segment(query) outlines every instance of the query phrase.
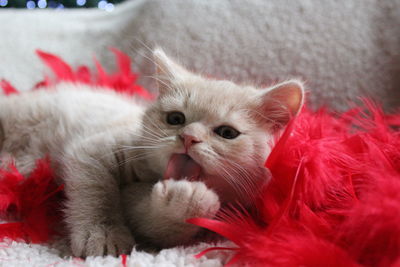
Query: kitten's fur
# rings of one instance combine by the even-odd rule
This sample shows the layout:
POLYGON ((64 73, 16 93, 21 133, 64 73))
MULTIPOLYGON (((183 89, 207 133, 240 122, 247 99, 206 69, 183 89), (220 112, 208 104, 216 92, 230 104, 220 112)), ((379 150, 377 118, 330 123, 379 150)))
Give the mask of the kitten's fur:
POLYGON ((283 127, 292 116, 296 115, 303 103, 303 87, 301 83, 293 80, 265 89, 256 89, 250 86, 240 86, 228 81, 220 81, 206 78, 193 74, 171 60, 160 50, 155 50, 154 57, 157 65, 160 94, 157 101, 148 108, 137 104, 130 99, 108 90, 94 90, 88 86, 65 83, 47 90, 40 90, 7 96, 0 96, 0 163, 5 167, 13 157, 18 167, 23 173, 29 173, 36 159, 49 155, 60 183, 65 183, 66 201, 65 220, 69 230, 72 251, 75 256, 82 256, 127 253, 134 244, 133 235, 162 248, 186 243, 199 231, 198 227, 184 223, 186 219, 193 217, 213 217, 223 203, 238 201, 245 204, 264 177, 264 162, 269 152, 269 143, 275 131, 283 127), (181 138, 181 134, 189 134, 199 140, 187 149, 187 153, 202 167, 204 181, 193 181, 168 179, 162 180, 168 161, 173 153, 186 153, 181 138), (222 125, 235 127, 241 133, 236 139, 224 139, 212 130, 222 125), (166 123, 166 114, 171 111, 179 111, 185 113, 186 123, 180 126, 173 126, 166 123))

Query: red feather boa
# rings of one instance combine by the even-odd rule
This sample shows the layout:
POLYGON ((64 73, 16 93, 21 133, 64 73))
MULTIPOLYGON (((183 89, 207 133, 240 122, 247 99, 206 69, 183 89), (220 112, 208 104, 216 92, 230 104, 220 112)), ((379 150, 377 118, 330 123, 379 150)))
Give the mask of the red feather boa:
MULTIPOLYGON (((258 198, 258 216, 255 220, 249 216, 237 213, 226 214, 217 220, 197 218, 189 221, 225 236, 237 245, 233 248, 213 248, 233 250, 233 257, 230 263, 252 266, 400 266, 400 113, 388 116, 376 105, 366 100, 362 106, 341 114, 335 114, 323 109, 316 112, 305 109, 286 129, 274 148, 265 165, 272 171, 273 179, 258 198)), ((15 239, 23 238, 33 242, 45 242, 54 231, 52 227, 57 217, 53 216, 54 202, 53 196, 61 189, 54 186, 50 169, 47 161, 40 161, 36 170, 27 178, 23 178, 14 167, 0 171, 0 212, 7 217, 12 213, 18 221, 14 223, 0 225, 0 238, 9 237, 15 239)), ((35 87, 48 86, 60 81, 68 81, 101 86, 132 95, 138 95, 148 99, 153 96, 135 83, 137 76, 131 72, 129 57, 114 49, 119 70, 114 74, 107 74, 96 60, 97 76, 90 73, 89 69, 83 66, 74 71, 69 65, 56 56, 38 51, 39 57, 53 70, 56 80, 47 78, 35 87)), ((6 94, 18 93, 9 83, 3 80, 0 84, 6 94)))
POLYGON ((385 115, 380 108, 370 101, 364 100, 365 108, 359 107, 342 114, 332 114, 325 110, 314 112, 306 109, 288 126, 265 164, 271 171, 273 177, 271 182, 262 193, 257 204, 259 215, 257 222, 249 216, 230 214, 218 220, 190 219, 191 222, 216 232, 237 244, 231 263, 246 264, 250 266, 389 266, 400 263, 400 131, 400 114, 389 116, 385 115))
POLYGON ((54 177, 48 159, 37 160, 36 167, 27 178, 22 176, 12 164, 8 169, 0 169, 0 214, 3 220, 8 221, 0 225, 0 238, 3 239, 7 237, 16 240, 22 239, 29 242, 36 243, 42 243, 48 241, 53 235, 57 233, 55 229, 61 219, 60 208, 60 196, 63 186, 57 186, 54 181, 54 177))

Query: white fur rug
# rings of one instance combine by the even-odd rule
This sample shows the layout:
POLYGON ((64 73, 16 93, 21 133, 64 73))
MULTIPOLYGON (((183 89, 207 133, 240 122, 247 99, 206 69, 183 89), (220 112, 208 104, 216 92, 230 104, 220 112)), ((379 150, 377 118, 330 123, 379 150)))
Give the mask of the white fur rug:
MULTIPOLYGON (((27 266, 33 267, 36 266, 56 267, 71 266, 88 266, 92 267, 99 266, 123 266, 121 257, 118 258, 110 256, 104 257, 90 257, 85 260, 79 258, 71 257, 66 242, 62 240, 51 244, 41 245, 26 244, 22 242, 6 241, 0 243, 0 266, 14 267, 27 266)), ((198 259, 193 256, 211 245, 203 243, 195 246, 184 248, 180 247, 169 249, 165 249, 157 253, 147 253, 134 250, 127 256, 126 267, 171 267, 175 266, 186 267, 219 267, 224 265, 228 261, 229 254, 222 252, 211 252, 198 259)), ((223 244, 228 246, 228 243, 223 244)))

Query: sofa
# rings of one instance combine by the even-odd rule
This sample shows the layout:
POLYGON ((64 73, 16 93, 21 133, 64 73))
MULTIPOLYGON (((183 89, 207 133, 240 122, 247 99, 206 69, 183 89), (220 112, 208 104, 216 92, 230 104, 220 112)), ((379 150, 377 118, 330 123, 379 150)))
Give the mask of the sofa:
POLYGON ((311 107, 327 106, 337 109, 345 109, 351 101, 356 101, 360 97, 372 97, 381 102, 389 110, 398 107, 400 103, 400 2, 391 0, 343 0, 329 1, 251 0, 247 1, 235 0, 129 0, 110 12, 98 10, 16 10, 8 9, 0 11, 0 76, 7 79, 20 89, 27 90, 42 77, 45 70, 34 53, 36 48, 61 55, 66 61, 74 65, 91 63, 94 55, 104 64, 112 68, 112 55, 107 48, 113 46, 127 52, 134 61, 134 67, 142 76, 141 83, 150 89, 154 89, 154 83, 150 77, 154 71, 150 57, 153 46, 159 46, 191 69, 216 78, 222 78, 264 86, 280 80, 296 77, 305 80, 309 93, 308 100, 311 107))

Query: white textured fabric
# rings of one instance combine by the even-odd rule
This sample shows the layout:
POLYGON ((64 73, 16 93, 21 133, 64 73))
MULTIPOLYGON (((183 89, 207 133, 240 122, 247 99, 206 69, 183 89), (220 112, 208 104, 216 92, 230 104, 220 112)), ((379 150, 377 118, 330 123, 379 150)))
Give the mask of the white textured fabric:
MULTIPOLYGON (((306 80, 311 103, 315 105, 328 104, 335 107, 344 107, 348 100, 354 100, 361 96, 373 95, 388 107, 398 107, 400 102, 400 0, 342 0, 330 1, 304 0, 300 1, 282 0, 217 0, 131 0, 109 13, 97 10, 55 11, 44 10, 26 11, 0 11, 0 77, 5 77, 20 88, 26 89, 41 78, 44 68, 32 52, 36 47, 61 55, 74 65, 90 62, 95 53, 102 63, 110 65, 111 55, 106 48, 111 45, 128 52, 136 61, 136 66, 144 75, 150 75, 153 69, 151 63, 142 57, 150 52, 144 47, 158 45, 193 69, 215 77, 225 77, 246 83, 265 84, 295 76, 306 80)), ((149 87, 149 82, 144 78, 143 83, 149 87)))
MULTIPOLYGON (((27 90, 42 78, 45 68, 34 54, 36 48, 59 54, 74 66, 85 64, 93 66, 92 59, 94 55, 106 66, 113 67, 113 58, 107 47, 114 46, 128 53, 135 61, 135 68, 145 76, 153 74, 152 63, 146 59, 150 54, 149 47, 159 45, 192 69, 214 77, 228 78, 245 83, 267 84, 295 76, 304 79, 310 92, 310 102, 315 106, 325 104, 339 108, 345 107, 348 100, 355 100, 360 96, 373 95, 387 107, 399 107, 400 100, 400 0, 340 0, 332 1, 304 0, 300 1, 282 0, 208 0, 132 0, 117 7, 114 12, 108 13, 97 10, 79 10, 61 11, 39 10, 30 11, 14 10, 0 10, 0 76, 12 82, 18 89, 27 90)), ((84 263, 67 257, 63 249, 15 242, 0 244, 0 266, 120 266, 121 259, 110 257, 89 258, 84 263)), ((219 266, 227 259, 224 253, 210 254, 209 258, 194 260, 193 255, 206 246, 168 249, 154 255, 134 251, 128 260, 128 266, 219 266)), ((152 86, 150 79, 145 77, 140 81, 148 87, 152 86)))
MULTIPOLYGON (((5 241, 0 244, 0 266, 9 267, 20 267, 22 266, 39 267, 48 266, 46 267, 87 266, 93 267, 114 266, 123 266, 121 257, 118 258, 110 256, 104 257, 90 257, 84 260, 75 257, 71 257, 68 249, 64 241, 60 241, 56 243, 45 245, 34 245, 21 242, 5 241)), ((184 267, 219 267, 224 265, 228 260, 229 254, 222 252, 211 252, 200 258, 196 259, 194 255, 209 247, 209 244, 200 244, 196 246, 185 248, 180 247, 169 249, 165 249, 157 253, 153 253, 139 252, 135 250, 127 257, 126 267, 171 267, 175 266, 184 267)))

